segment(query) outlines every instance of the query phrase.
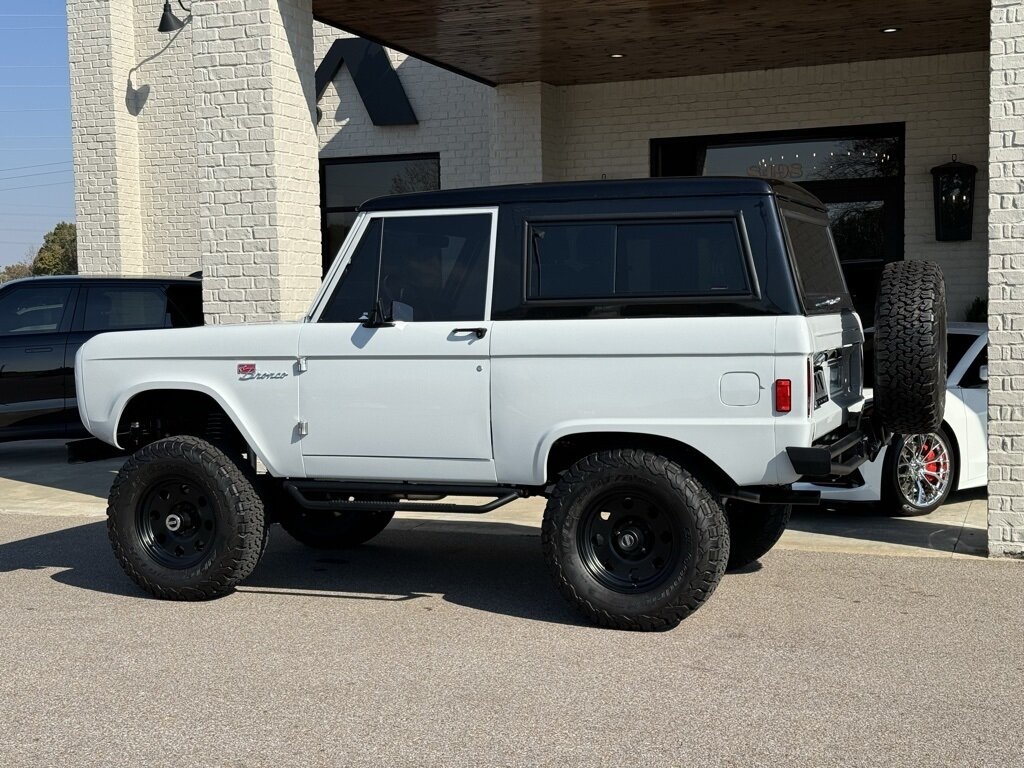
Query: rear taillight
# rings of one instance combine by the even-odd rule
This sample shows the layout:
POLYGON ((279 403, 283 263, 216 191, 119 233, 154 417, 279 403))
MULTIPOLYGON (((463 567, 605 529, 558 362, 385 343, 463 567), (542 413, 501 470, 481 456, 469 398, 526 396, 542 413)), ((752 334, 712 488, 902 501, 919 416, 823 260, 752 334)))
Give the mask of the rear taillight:
POLYGON ((775 382, 775 408, 777 412, 784 413, 789 413, 792 409, 792 387, 791 380, 787 379, 777 379, 775 382))

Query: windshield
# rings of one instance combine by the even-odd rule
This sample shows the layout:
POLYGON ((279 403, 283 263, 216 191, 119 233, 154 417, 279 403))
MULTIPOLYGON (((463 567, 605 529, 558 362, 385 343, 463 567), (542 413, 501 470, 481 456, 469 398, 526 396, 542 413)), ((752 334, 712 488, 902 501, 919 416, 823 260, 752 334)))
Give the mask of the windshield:
POLYGON ((790 211, 784 211, 785 224, 791 246, 798 283, 805 310, 810 314, 830 313, 852 308, 852 304, 832 238, 825 217, 818 218, 790 211))

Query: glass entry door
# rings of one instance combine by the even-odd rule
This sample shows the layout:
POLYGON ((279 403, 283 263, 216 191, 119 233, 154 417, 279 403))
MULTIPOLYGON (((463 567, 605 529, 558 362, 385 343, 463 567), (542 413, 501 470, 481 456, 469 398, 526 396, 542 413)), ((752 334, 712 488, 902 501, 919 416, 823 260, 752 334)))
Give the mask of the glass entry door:
POLYGON ((856 308, 866 325, 873 323, 875 298, 881 271, 887 262, 902 260, 904 251, 904 222, 903 123, 795 131, 651 140, 651 171, 653 176, 694 175, 774 178, 798 183, 825 203, 844 274, 856 308))

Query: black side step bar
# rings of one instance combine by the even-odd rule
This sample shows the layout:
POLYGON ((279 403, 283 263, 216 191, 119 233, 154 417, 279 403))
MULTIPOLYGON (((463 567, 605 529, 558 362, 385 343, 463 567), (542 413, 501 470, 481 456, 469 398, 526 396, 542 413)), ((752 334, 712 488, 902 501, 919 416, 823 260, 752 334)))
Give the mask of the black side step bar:
POLYGON ((411 483, 348 483, 324 481, 286 481, 282 486, 296 503, 307 509, 350 511, 369 511, 384 508, 398 512, 434 512, 480 514, 492 511, 511 502, 530 495, 524 489, 507 487, 466 485, 445 487, 411 483), (469 505, 431 502, 334 499, 330 498, 320 499, 309 498, 308 493, 323 493, 347 495, 376 494, 383 495, 413 495, 472 496, 496 497, 494 501, 481 505, 469 505))

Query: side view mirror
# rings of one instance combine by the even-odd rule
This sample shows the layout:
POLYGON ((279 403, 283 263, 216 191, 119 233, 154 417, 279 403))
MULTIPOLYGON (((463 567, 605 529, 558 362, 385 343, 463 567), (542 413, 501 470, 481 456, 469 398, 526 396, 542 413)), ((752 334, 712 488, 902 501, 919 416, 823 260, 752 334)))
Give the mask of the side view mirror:
POLYGON ((366 328, 370 328, 393 327, 392 310, 390 306, 385 308, 383 300, 378 297, 374 306, 366 316, 365 321, 361 324, 366 328))
POLYGON ((984 382, 988 382, 989 378, 988 369, 988 365, 981 365, 979 368, 979 379, 984 382))

